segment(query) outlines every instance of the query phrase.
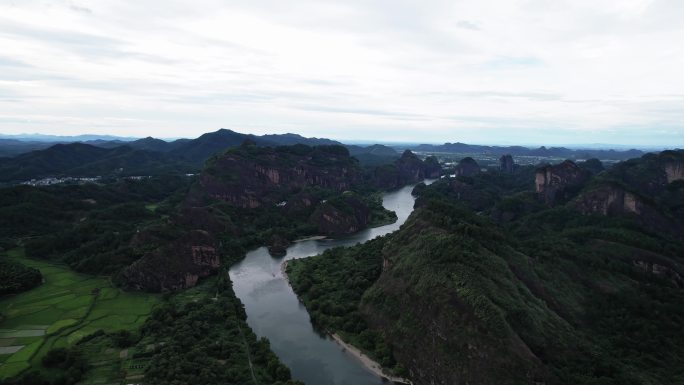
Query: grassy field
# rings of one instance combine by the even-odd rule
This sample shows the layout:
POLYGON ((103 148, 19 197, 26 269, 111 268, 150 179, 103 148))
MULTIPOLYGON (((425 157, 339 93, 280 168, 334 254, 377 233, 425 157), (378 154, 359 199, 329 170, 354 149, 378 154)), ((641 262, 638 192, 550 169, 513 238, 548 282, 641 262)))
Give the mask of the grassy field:
MULTIPOLYGON (((114 287, 107 278, 89 276, 75 273, 66 266, 45 261, 25 258, 22 248, 8 251, 8 257, 17 260, 26 265, 40 270, 44 278, 44 284, 29 291, 16 295, 0 299, 0 313, 5 317, 0 324, 0 379, 10 377, 20 373, 30 367, 40 368, 40 359, 52 348, 71 346, 82 338, 99 330, 110 332, 118 330, 128 330, 134 332, 141 326, 151 311, 153 306, 160 301, 160 296, 143 293, 132 293, 124 292, 114 287)), ((92 356, 93 360, 97 361, 97 356, 92 356)), ((102 361, 107 361, 107 357, 103 357, 102 361)))
POLYGON ((146 209, 152 212, 155 212, 157 208, 160 205, 156 204, 148 204, 144 206, 146 209))

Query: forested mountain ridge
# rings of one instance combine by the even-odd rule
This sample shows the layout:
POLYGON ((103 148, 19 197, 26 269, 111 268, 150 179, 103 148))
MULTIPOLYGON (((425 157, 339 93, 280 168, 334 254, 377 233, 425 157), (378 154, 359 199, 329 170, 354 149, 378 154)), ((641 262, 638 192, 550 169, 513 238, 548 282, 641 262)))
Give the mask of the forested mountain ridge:
MULTIPOLYGON (((144 246, 145 254, 117 276, 117 281, 125 287, 150 291, 175 290, 194 286, 198 279, 215 273, 223 263, 240 258, 248 247, 267 244, 274 253, 281 252, 293 238, 309 235, 341 235, 356 232, 376 222, 386 221, 393 217, 381 205, 377 195, 370 194, 378 189, 364 177, 364 171, 344 147, 337 145, 310 146, 303 145, 268 147, 257 146, 253 141, 244 143, 210 159, 175 214, 170 217, 166 225, 142 230, 132 241, 144 246)), ((424 162, 416 158, 419 169, 424 162)))
POLYGON ((22 181, 50 177, 62 177, 66 176, 79 177, 156 175, 171 174, 181 174, 194 171, 194 167, 181 160, 167 154, 154 151, 137 149, 127 146, 122 146, 111 148, 105 148, 79 143, 58 144, 43 150, 34 151, 11 158, 0 158, 0 182, 22 181))
MULTIPOLYGON (((378 242, 299 261, 288 266, 293 286, 319 325, 341 334, 417 384, 677 384, 682 380, 684 341, 677 325, 684 323, 684 246, 679 233, 659 231, 649 212, 622 210, 584 210, 585 203, 605 183, 618 184, 642 200, 649 191, 648 205, 677 226, 684 221, 679 211, 684 193, 681 171, 683 151, 671 151, 627 161, 599 174, 563 174, 560 170, 575 167, 573 163, 551 171, 556 188, 569 188, 549 202, 543 185, 535 189, 535 168, 521 166, 513 173, 494 170, 467 177, 447 178, 417 189, 417 208, 400 230, 378 242), (580 179, 562 175, 584 175, 580 179)), ((609 205, 624 205, 612 199, 609 205)))
MULTIPOLYGON (((86 135, 81 142, 74 142, 79 137, 65 137, 59 142, 29 142, 13 139, 0 139, 0 182, 14 182, 47 177, 84 177, 122 175, 156 175, 176 173, 198 172, 206 160, 230 147, 235 147, 247 140, 264 147, 300 144, 312 146, 321 145, 342 145, 338 141, 322 138, 309 138, 296 134, 253 135, 241 133, 226 129, 220 129, 202 135, 194 139, 181 139, 167 141, 151 137, 125 141, 117 139, 94 139, 86 135), (98 152, 98 148, 110 150, 98 152)), ((556 147, 532 149, 519 146, 506 147, 471 145, 460 143, 447 143, 443 145, 430 145, 408 146, 411 150, 427 153, 449 153, 497 155, 511 154, 538 157, 585 159, 596 157, 603 159, 626 159, 643 155, 641 150, 622 151, 589 149, 579 150, 556 147)), ((376 144, 367 146, 345 145, 352 156, 357 158, 362 166, 374 167, 394 163, 401 156, 395 148, 385 145, 376 144)))
MULTIPOLYGON (((28 144, 14 140, 0 141, 0 147, 4 142, 10 154, 14 154, 14 145, 37 150, 19 154, 13 157, 0 157, 0 183, 16 182, 49 177, 79 177, 159 175, 195 173, 201 170, 205 161, 229 148, 238 146, 247 140, 261 147, 273 147, 298 144, 309 145, 341 145, 341 143, 328 139, 320 138, 307 138, 296 134, 266 135, 261 136, 239 133, 224 128, 214 132, 206 133, 195 139, 180 139, 170 142, 150 137, 125 142, 119 141, 94 141, 50 144, 49 142, 41 142, 32 147, 28 144)), ((376 145, 367 147, 355 146, 348 146, 361 161, 362 165, 376 166, 394 161, 399 156, 391 147, 376 145)))
POLYGON ((268 204, 274 204, 287 199, 305 187, 316 187, 342 192, 358 186, 361 181, 361 169, 356 161, 343 146, 321 146, 311 147, 304 145, 269 147, 264 148, 251 144, 243 144, 242 146, 229 150, 209 161, 200 176, 199 185, 204 193, 236 206, 253 208, 268 204))
POLYGON ((537 148, 518 146, 499 146, 477 145, 462 143, 450 143, 448 142, 440 145, 432 144, 422 144, 415 146, 408 146, 411 150, 423 152, 442 153, 483 153, 495 155, 503 155, 510 154, 516 156, 529 156, 552 157, 564 158, 576 160, 593 158, 626 160, 644 155, 644 151, 633 149, 625 150, 603 149, 574 149, 563 147, 551 147, 541 146, 537 148))

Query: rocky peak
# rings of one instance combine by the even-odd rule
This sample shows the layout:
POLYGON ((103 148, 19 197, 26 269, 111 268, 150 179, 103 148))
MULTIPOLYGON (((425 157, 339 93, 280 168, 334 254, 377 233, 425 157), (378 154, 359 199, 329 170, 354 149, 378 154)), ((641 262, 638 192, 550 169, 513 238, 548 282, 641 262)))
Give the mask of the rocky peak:
POLYGON ((535 191, 543 202, 549 205, 555 205, 560 201, 568 199, 571 195, 579 190, 589 178, 588 172, 579 168, 573 161, 567 160, 557 165, 549 165, 541 168, 536 171, 535 180, 535 191))
POLYGON ((512 155, 508 154, 501 156, 501 157, 499 161, 500 163, 500 171, 506 173, 513 173, 515 165, 512 155))
POLYGON ((471 177, 477 175, 480 171, 480 167, 478 163, 474 159, 470 157, 464 157, 455 168, 455 173, 458 178, 458 176, 471 177))
POLYGON ((320 203, 310 218, 310 222, 316 226, 320 234, 329 235, 342 235, 354 233, 367 227, 370 219, 370 210, 366 204, 354 194, 346 193, 340 197, 320 203))
POLYGON ((396 163, 401 179, 407 181, 408 183, 412 182, 417 181, 424 178, 423 162, 414 153, 407 149, 397 161, 396 163))
POLYGON ((585 189, 570 205, 582 212, 610 216, 628 216, 647 228, 680 239, 684 236, 684 212, 681 208, 684 201, 684 184, 680 181, 684 180, 684 151, 666 151, 656 154, 647 154, 640 158, 621 162, 597 176, 590 188, 585 189))
POLYGON ((665 163, 665 173, 667 178, 668 184, 679 180, 684 180, 684 161, 673 161, 675 160, 665 163))
POLYGON ((155 292, 166 291, 172 291, 194 286, 200 278, 214 274, 220 268, 220 259, 218 251, 218 243, 215 238, 206 231, 198 230, 192 230, 158 248, 154 249, 146 254, 140 259, 122 271, 117 278, 128 289, 142 290, 155 292))
POLYGON ((433 156, 429 156, 423 161, 424 165, 424 174, 425 178, 431 178, 429 179, 439 178, 441 175, 442 169, 437 158, 433 156))
POLYGON ((602 162, 599 159, 593 158, 589 159, 586 160, 586 161, 578 163, 578 166, 583 169, 588 171, 591 175, 596 175, 604 171, 604 167, 602 162))
POLYGON ((244 145, 238 148, 232 149, 211 161, 200 176, 200 185, 196 192, 212 198, 222 200, 234 206, 245 208, 254 208, 278 203, 286 199, 294 193, 304 188, 314 186, 340 192, 348 190, 362 179, 358 165, 345 148, 340 146, 318 146, 312 147, 301 145, 273 148, 244 145))
POLYGON ((426 178, 438 178, 441 174, 441 167, 438 161, 435 157, 427 157, 423 162, 419 157, 409 150, 403 152, 402 156, 391 165, 386 165, 376 168, 374 178, 374 183, 377 187, 385 189, 394 189, 408 184, 417 183, 426 178))
POLYGON ((574 202, 574 206, 584 213, 596 213, 604 215, 613 215, 629 213, 638 214, 642 213, 645 205, 641 198, 619 186, 615 185, 605 185, 584 193, 574 202))

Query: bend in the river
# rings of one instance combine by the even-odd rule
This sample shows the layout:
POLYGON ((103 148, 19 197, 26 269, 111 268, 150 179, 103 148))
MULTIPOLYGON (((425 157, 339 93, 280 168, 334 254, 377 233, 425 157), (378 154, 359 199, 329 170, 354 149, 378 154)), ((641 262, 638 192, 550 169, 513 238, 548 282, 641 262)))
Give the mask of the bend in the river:
POLYGON ((310 257, 321 253, 327 249, 340 246, 352 246, 397 230, 406 220, 413 210, 414 198, 411 193, 413 186, 407 186, 383 195, 383 207, 396 212, 398 219, 395 223, 365 230, 342 239, 313 239, 296 242, 287 249, 287 254, 283 257, 273 258, 263 246, 248 253, 242 261, 232 266, 229 272, 235 292, 245 306, 248 324, 258 336, 269 338, 272 349, 284 364, 290 368, 294 379, 302 381, 308 385, 369 385, 386 383, 382 379, 365 367, 358 359, 347 352, 329 336, 320 334, 314 330, 308 313, 282 275, 281 264, 290 259, 310 257))

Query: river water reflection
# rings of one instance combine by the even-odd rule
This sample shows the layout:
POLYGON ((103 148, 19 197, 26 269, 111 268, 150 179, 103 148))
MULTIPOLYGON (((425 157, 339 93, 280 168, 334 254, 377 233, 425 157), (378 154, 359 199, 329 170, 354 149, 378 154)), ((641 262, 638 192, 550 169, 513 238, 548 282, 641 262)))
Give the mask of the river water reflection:
POLYGON ((317 255, 330 248, 341 246, 351 246, 397 230, 402 225, 413 210, 414 198, 411 194, 413 186, 407 186, 392 192, 386 193, 383 198, 384 207, 397 213, 398 220, 392 224, 365 230, 350 236, 339 239, 313 239, 296 242, 287 249, 287 254, 283 257, 273 258, 263 246, 248 253, 242 261, 232 266, 229 272, 235 292, 245 306, 248 323, 258 337, 265 337, 269 339, 272 349, 286 366, 290 368, 294 379, 302 381, 308 385, 368 385, 385 383, 382 379, 369 370, 356 358, 347 352, 328 336, 317 333, 311 324, 309 315, 281 273, 281 264, 287 260, 317 255))

